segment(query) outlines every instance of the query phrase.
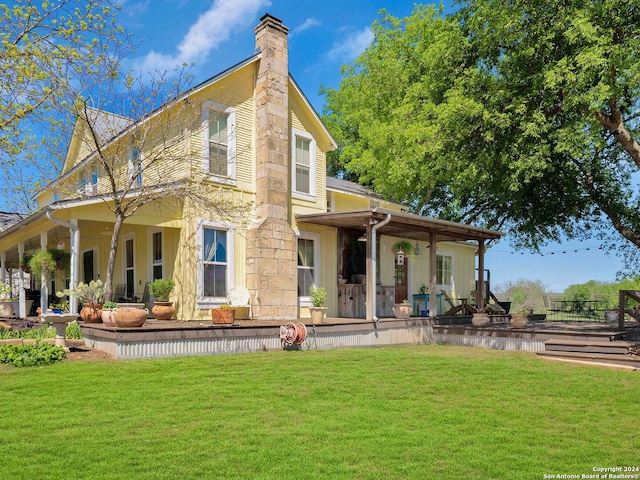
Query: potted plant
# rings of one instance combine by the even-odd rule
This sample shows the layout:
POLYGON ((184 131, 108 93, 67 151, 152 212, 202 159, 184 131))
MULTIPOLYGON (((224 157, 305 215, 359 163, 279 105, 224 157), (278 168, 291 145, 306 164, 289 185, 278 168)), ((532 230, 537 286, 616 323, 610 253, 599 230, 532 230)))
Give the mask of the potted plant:
POLYGON ((419 294, 424 295, 426 295, 428 292, 428 288, 426 284, 422 283, 419 288, 419 294))
POLYGON ((525 328, 528 322, 528 315, 532 314, 532 309, 527 306, 523 306, 518 310, 514 313, 510 314, 510 318, 509 322, 513 328, 525 328))
POLYGON ((309 309, 311 313, 311 317, 312 323, 317 324, 322 323, 325 313, 327 309, 326 304, 326 300, 327 294, 325 288, 321 287, 312 286, 310 289, 310 298, 312 305, 309 309))
POLYGON ((395 304, 392 310, 394 314, 395 318, 401 319, 405 319, 410 317, 412 313, 412 308, 407 299, 404 299, 402 303, 395 304))
POLYGON ((157 279, 148 285, 150 294, 156 298, 152 312, 155 318, 159 320, 169 320, 173 318, 176 312, 172 302, 169 301, 169 297, 175 287, 175 282, 171 280, 161 279, 157 279))
POLYGON ((110 327, 116 327, 117 325, 114 317, 114 313, 118 306, 117 302, 108 301, 104 303, 102 307, 102 311, 101 318, 104 325, 110 327))
POLYGON ((74 295, 82 305, 80 316, 84 323, 99 323, 102 321, 101 314, 102 304, 104 300, 104 287, 102 282, 99 278, 98 280, 92 280, 88 283, 81 282, 72 290, 66 289, 55 294, 61 299, 65 296, 74 295))
POLYGON ((228 304, 224 304, 216 308, 212 309, 212 320, 214 324, 233 324, 235 320, 235 310, 231 308, 228 304))
POLYGON ((69 311, 69 302, 65 300, 59 303, 51 304, 50 306, 52 313, 59 314, 68 313, 69 311))

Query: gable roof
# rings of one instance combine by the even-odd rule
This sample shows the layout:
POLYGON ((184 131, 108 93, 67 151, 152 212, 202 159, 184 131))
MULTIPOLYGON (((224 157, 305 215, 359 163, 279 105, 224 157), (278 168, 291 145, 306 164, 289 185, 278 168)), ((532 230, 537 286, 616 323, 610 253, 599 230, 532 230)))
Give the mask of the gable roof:
POLYGON ((384 198, 382 195, 359 184, 354 182, 327 176, 326 183, 327 190, 331 190, 345 193, 365 196, 383 200, 384 198))

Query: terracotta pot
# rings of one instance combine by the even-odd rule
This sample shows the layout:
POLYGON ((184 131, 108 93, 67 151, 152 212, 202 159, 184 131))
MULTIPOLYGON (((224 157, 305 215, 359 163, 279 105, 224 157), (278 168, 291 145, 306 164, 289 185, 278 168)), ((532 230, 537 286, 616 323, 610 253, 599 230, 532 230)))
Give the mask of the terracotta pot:
POLYGON ((114 310, 113 315, 114 320, 117 326, 122 328, 141 327, 146 322, 148 311, 147 309, 143 309, 126 307, 120 307, 114 310))
POLYGON ((511 314, 510 323, 513 328, 525 328, 528 322, 528 318, 527 315, 525 315, 511 314))
POLYGON ((156 301, 152 309, 152 313, 156 319, 161 320, 171 320, 175 316, 176 312, 175 308, 172 306, 174 302, 162 301, 164 302, 156 301))
POLYGON ((103 324, 108 327, 117 327, 117 325, 114 318, 114 310, 116 310, 111 308, 105 309, 103 308, 101 317, 102 319, 103 324))
POLYGON ((474 313, 472 317, 472 324, 477 327, 481 327, 486 326, 489 322, 489 318, 488 314, 482 313, 474 313))
POLYGON ((214 324, 233 324, 235 320, 235 310, 231 309, 212 309, 212 320, 214 324))
POLYGON ((102 315, 102 306, 94 304, 87 304, 81 309, 80 314, 81 319, 85 323, 102 323, 101 313, 102 315))

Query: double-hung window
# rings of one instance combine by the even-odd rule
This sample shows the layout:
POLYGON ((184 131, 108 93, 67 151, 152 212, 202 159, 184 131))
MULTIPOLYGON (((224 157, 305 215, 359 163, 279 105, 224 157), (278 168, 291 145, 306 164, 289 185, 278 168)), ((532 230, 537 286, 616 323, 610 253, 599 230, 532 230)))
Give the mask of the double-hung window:
POLYGON ((318 285, 319 273, 319 236, 311 233, 302 233, 298 238, 298 295, 301 305, 310 301, 310 287, 318 285))
POLYGON ((140 148, 136 147, 131 147, 129 150, 128 159, 129 173, 131 180, 131 186, 137 188, 141 188, 143 181, 143 162, 141 153, 140 148))
POLYGON ((312 136, 308 133, 294 128, 292 131, 292 138, 291 149, 293 158, 292 165, 292 170, 293 195, 299 198, 311 199, 315 199, 316 193, 316 184, 315 180, 316 168, 316 143, 312 136))
POLYGON ((437 285, 442 286, 452 286, 453 264, 453 259, 451 255, 447 254, 436 254, 436 281, 437 285))
POLYGON ((203 127, 203 170, 221 181, 235 180, 236 172, 236 159, 235 155, 236 149, 236 116, 235 109, 208 101, 204 103, 202 115, 203 127))
POLYGON ((97 164, 93 164, 85 169, 81 175, 80 184, 80 193, 85 194, 94 194, 97 192, 97 188, 99 177, 98 167, 97 164))
POLYGON ((229 289, 233 284, 233 230, 227 225, 213 221, 203 220, 199 222, 198 233, 197 276, 198 286, 198 303, 200 308, 210 308, 215 305, 226 302, 229 289))

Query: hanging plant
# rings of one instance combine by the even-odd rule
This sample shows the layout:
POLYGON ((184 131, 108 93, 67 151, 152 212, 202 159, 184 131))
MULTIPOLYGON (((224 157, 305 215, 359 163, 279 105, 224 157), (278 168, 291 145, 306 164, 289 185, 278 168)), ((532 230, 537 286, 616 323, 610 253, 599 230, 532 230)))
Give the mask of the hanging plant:
POLYGON ((32 252, 28 264, 30 270, 33 275, 37 277, 41 276, 44 273, 47 277, 56 270, 57 264, 50 250, 46 249, 40 249, 32 252))
POLYGON ((392 250, 395 255, 397 255, 399 251, 403 251, 406 257, 413 257, 415 254, 414 246, 407 240, 403 239, 398 241, 393 245, 392 250))

